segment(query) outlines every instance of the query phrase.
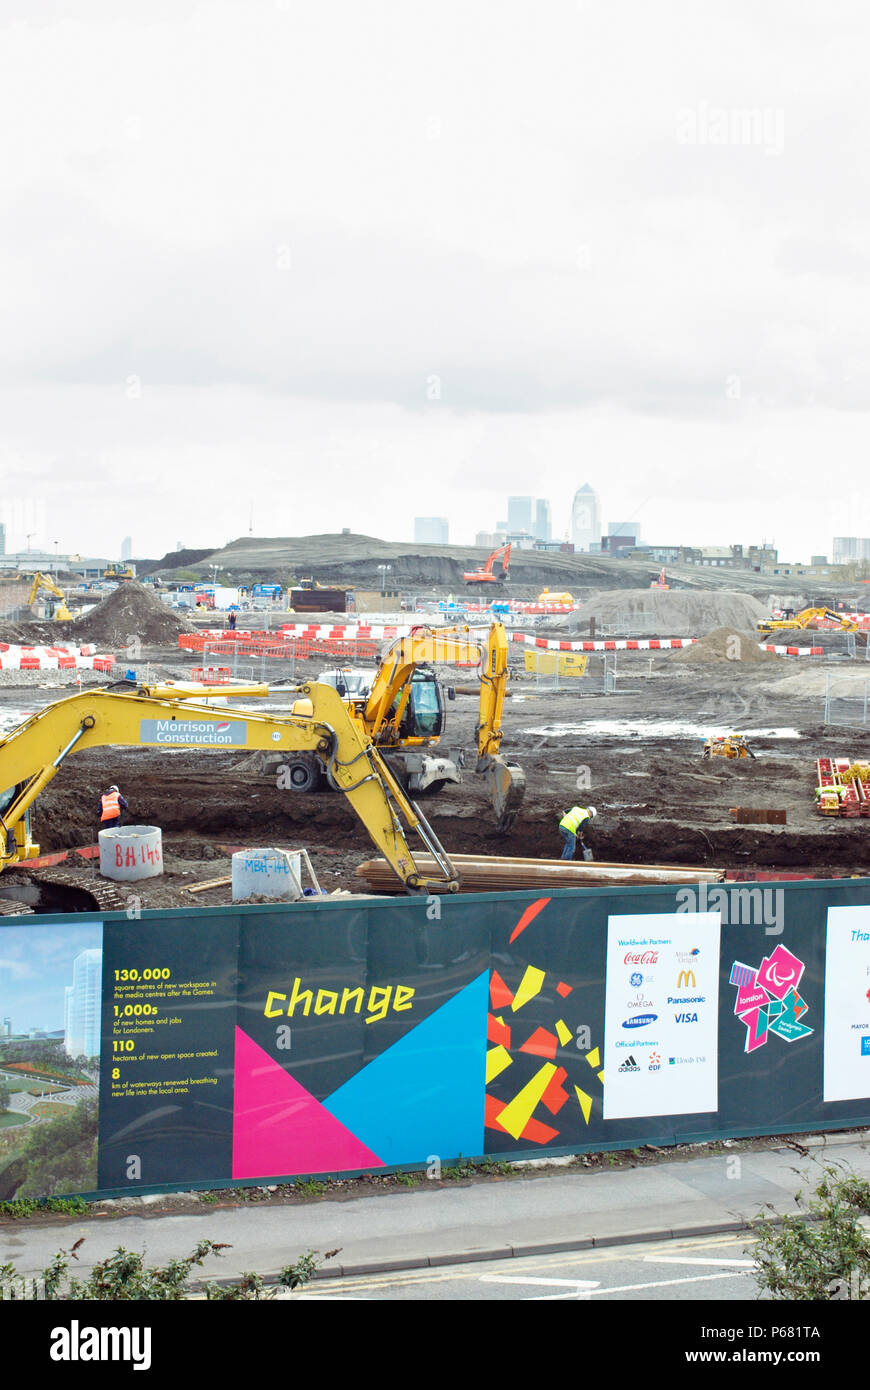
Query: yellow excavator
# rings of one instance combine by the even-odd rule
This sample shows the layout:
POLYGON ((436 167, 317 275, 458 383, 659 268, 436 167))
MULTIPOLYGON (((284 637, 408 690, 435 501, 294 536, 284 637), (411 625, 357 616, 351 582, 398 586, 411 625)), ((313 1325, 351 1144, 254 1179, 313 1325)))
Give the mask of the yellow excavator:
MULTIPOLYGON (((486 776, 499 831, 510 830, 522 805, 526 779, 522 768, 506 760, 500 750, 503 734, 501 721, 509 677, 507 633, 502 623, 493 623, 486 638, 476 638, 468 626, 437 628, 422 626, 392 642, 375 673, 352 669, 321 673, 317 680, 331 684, 344 700, 358 724, 390 763, 398 779, 413 792, 437 792, 448 782, 460 782, 462 757, 438 746, 446 725, 444 690, 433 667, 438 665, 480 663, 480 692, 476 772, 486 776)), ((301 754, 288 765, 289 784, 303 792, 317 789, 322 771, 310 756, 301 754)), ((294 703, 293 713, 308 713, 305 700, 294 703)))
POLYGON ((41 590, 46 592, 52 597, 49 601, 50 615, 55 621, 71 621, 73 616, 66 603, 65 595, 55 582, 47 575, 40 573, 36 573, 33 578, 28 600, 28 606, 33 606, 41 590))
POLYGON ((762 621, 757 624, 757 630, 761 635, 779 631, 810 628, 817 620, 832 621, 842 630, 853 632, 858 630, 859 626, 854 620, 825 607, 811 607, 791 616, 780 619, 771 619, 762 621))
MULTIPOLYGON (((99 746, 150 746, 158 749, 263 750, 289 755, 307 751, 319 758, 329 784, 346 796, 372 841, 409 892, 456 891, 460 877, 418 807, 407 795, 352 709, 331 686, 313 683, 300 688, 311 710, 307 715, 279 715, 202 704, 203 691, 159 685, 120 691, 102 689, 75 695, 46 706, 0 740, 0 813, 0 869, 37 857, 40 849, 31 838, 30 810, 70 754, 99 746), (407 837, 413 831, 419 836, 426 854, 434 858, 437 874, 423 873, 417 868, 407 837)), ((268 686, 221 686, 221 696, 266 697, 268 686)))

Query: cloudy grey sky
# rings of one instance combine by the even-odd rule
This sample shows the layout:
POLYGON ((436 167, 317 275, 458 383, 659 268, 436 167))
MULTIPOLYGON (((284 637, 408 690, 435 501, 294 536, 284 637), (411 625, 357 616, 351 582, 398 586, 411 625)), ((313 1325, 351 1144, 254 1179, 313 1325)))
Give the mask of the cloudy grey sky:
POLYGON ((648 540, 707 544, 775 540, 791 559, 830 551, 833 534, 869 535, 870 267, 867 78, 870 14, 860 0, 582 0, 506 1, 286 0, 0 0, 0 460, 9 547, 31 543, 112 555, 129 532, 137 554, 159 554, 176 544, 219 545, 249 529, 265 536, 351 528, 392 539, 411 538, 414 514, 447 514, 458 543, 504 518, 509 492, 551 497, 556 534, 567 531, 572 493, 585 481, 600 491, 605 519, 637 518, 648 540))

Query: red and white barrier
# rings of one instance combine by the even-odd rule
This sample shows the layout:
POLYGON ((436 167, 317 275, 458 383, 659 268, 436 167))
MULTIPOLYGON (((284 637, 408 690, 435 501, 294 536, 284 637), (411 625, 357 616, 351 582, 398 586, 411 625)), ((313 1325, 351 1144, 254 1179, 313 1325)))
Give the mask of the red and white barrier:
POLYGON ((80 647, 34 646, 0 643, 0 670, 33 670, 88 669, 111 671, 114 660, 113 656, 96 654, 93 644, 86 644, 80 647))
MULTIPOLYGON (((283 624, 279 633, 270 634, 273 643, 293 639, 348 641, 363 639, 388 640, 406 636, 423 626, 432 626, 434 632, 439 632, 439 624, 378 625, 360 624, 295 624, 283 624)), ((697 638, 658 638, 581 640, 575 641, 548 638, 511 631, 508 635, 511 641, 545 650, 589 652, 604 651, 653 651, 685 648, 697 642, 697 638)), ((199 649, 214 642, 237 639, 241 643, 252 634, 224 632, 199 633, 179 636, 179 646, 186 646, 188 635, 199 649)), ((824 655, 824 649, 818 646, 808 647, 787 646, 758 643, 760 648, 778 655, 799 656, 824 655)), ((482 631, 472 623, 471 630, 482 631)))
POLYGON ((800 647, 775 645, 759 643, 759 646, 762 650, 780 655, 796 655, 800 656, 811 655, 824 655, 824 648, 820 647, 800 647))
POLYGON ((596 651, 649 650, 672 649, 690 646, 699 639, 693 638, 590 640, 582 641, 569 641, 537 637, 527 634, 511 633, 511 640, 525 645, 552 651, 572 651, 589 652, 596 651))

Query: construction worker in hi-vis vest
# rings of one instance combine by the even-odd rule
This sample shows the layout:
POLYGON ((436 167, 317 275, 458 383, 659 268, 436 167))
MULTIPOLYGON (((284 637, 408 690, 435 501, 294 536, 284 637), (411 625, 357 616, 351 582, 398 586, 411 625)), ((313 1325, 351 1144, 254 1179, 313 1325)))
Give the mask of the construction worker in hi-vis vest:
POLYGON ((100 830, 113 829, 121 826, 122 811, 128 810, 128 804, 119 791, 118 785, 113 785, 101 796, 99 805, 100 817, 100 830))
POLYGON ((592 852, 586 844, 584 838, 585 831, 597 815, 595 806, 586 807, 574 806, 560 819, 559 828, 564 842, 561 858, 565 860, 574 860, 578 839, 583 851, 583 859, 592 859, 592 852))

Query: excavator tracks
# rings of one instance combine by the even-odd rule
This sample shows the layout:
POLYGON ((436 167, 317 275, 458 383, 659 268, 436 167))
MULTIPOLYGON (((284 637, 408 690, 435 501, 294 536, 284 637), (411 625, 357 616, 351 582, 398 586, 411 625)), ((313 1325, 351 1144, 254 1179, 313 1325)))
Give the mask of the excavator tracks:
POLYGON ((3 875, 2 886, 13 894, 18 888, 22 896, 0 897, 0 917, 70 912, 127 912, 129 903, 117 886, 97 876, 93 870, 48 867, 30 871, 19 869, 17 873, 3 875))
POLYGON ((88 894, 93 899, 94 910, 108 912, 127 912, 128 900, 116 885, 101 878, 91 869, 45 868, 28 875, 35 884, 49 883, 75 889, 88 894))

